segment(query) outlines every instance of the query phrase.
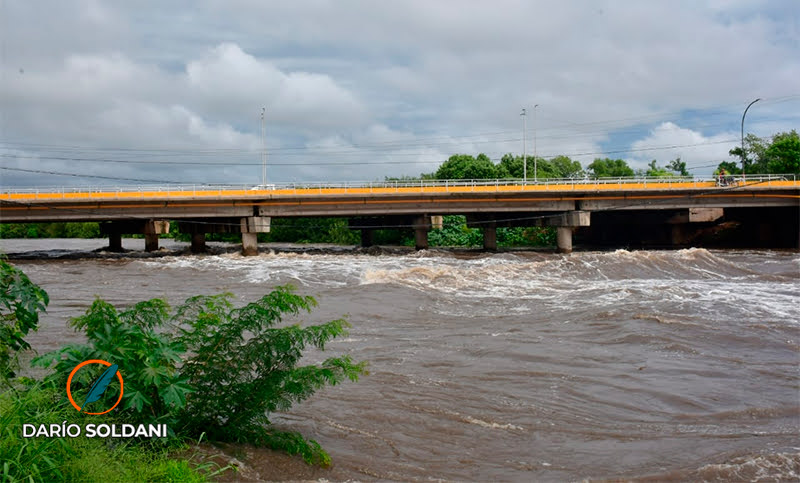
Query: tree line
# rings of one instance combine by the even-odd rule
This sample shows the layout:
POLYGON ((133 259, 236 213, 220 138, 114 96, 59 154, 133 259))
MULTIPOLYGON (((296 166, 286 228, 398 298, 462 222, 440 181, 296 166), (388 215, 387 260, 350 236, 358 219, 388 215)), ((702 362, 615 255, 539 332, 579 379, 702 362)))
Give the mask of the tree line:
MULTIPOLYGON (((640 176, 657 177, 692 176, 685 162, 678 157, 661 166, 655 158, 643 169, 633 169, 624 159, 596 158, 585 169, 580 162, 563 155, 556 156, 549 159, 530 156, 525 157, 506 154, 495 164, 485 153, 474 156, 465 153, 452 155, 435 172, 422 174, 417 178, 386 178, 390 180, 433 179, 438 180, 523 178, 526 170, 528 179, 561 178, 559 179, 626 177, 640 176)), ((800 174, 800 139, 796 130, 776 134, 767 142, 750 133, 745 139, 744 162, 746 172, 754 174, 800 174)), ((730 174, 741 174, 741 162, 723 161, 716 167, 715 176, 723 169, 730 174)), ((730 155, 742 158, 742 147, 735 147, 729 151, 730 155)))

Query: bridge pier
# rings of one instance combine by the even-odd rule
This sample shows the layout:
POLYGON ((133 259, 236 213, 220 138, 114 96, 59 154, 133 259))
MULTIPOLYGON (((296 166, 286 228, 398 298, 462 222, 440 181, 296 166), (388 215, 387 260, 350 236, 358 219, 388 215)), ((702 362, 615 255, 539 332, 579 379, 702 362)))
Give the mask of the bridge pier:
POLYGON ((497 251, 497 235, 496 231, 497 229, 496 222, 488 222, 483 225, 483 246, 484 250, 489 251, 497 251))
POLYGON ((361 247, 369 247, 374 245, 374 230, 372 229, 365 228, 360 230, 361 240, 361 247))
POLYGON ((190 252, 193 254, 199 254, 206 253, 207 249, 206 246, 205 233, 199 232, 201 233, 191 233, 191 245, 190 252))
POLYGON ((145 246, 145 252, 158 251, 159 234, 165 234, 169 233, 169 221, 161 221, 151 220, 144 223, 145 246))
POLYGON ((159 247, 158 246, 159 238, 158 234, 152 233, 145 233, 144 238, 145 236, 145 251, 150 252, 157 251, 159 247))
POLYGON ((573 231, 573 227, 569 226, 557 226, 557 251, 560 253, 571 253, 573 250, 572 239, 573 231))
POLYGON ((240 223, 242 235, 242 255, 247 256, 254 256, 258 254, 257 233, 266 233, 270 231, 270 225, 271 217, 254 216, 241 218, 240 223))
POLYGON ((416 218, 413 225, 414 226, 415 240, 415 246, 416 250, 421 250, 429 248, 428 233, 431 229, 431 222, 430 217, 426 215, 423 215, 416 218))
POLYGON ((123 251, 122 244, 122 234, 144 234, 145 240, 145 251, 150 252, 158 250, 158 242, 159 234, 165 234, 169 232, 169 221, 154 220, 127 220, 113 221, 100 224, 100 232, 109 236, 109 251, 115 252, 119 252, 123 251))
POLYGON ((242 233, 242 255, 247 256, 254 256, 258 254, 257 233, 242 233))
POLYGON ((109 243, 108 250, 112 252, 123 252, 122 243, 122 233, 109 233, 108 235, 109 239, 109 243))

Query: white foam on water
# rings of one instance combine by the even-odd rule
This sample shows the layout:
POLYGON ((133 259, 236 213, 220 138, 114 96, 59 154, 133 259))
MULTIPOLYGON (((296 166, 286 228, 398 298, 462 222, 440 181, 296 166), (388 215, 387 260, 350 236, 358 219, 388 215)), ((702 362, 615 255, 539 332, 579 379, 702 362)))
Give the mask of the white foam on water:
POLYGON ((441 415, 449 417, 461 422, 478 426, 489 429, 496 429, 518 431, 524 431, 523 427, 514 424, 489 421, 468 415, 465 415, 459 412, 441 408, 427 408, 413 405, 410 407, 422 412, 441 415))
POLYGON ((768 481, 800 481, 800 453, 775 453, 771 454, 753 455, 736 458, 726 463, 705 465, 697 470, 697 477, 707 481, 749 481, 753 482, 768 481))
MULTIPOLYGON (((757 319, 773 318, 797 320, 797 295, 800 291, 800 278, 774 277, 737 261, 746 255, 739 252, 721 253, 693 248, 676 251, 626 251, 574 253, 568 256, 545 254, 533 258, 506 253, 468 259, 458 258, 447 252, 427 250, 408 255, 393 255, 265 253, 255 257, 244 257, 238 254, 170 257, 134 261, 151 269, 186 268, 203 271, 237 272, 242 280, 255 284, 298 283, 303 286, 336 288, 372 284, 393 284, 424 292, 432 291, 445 295, 447 300, 496 300, 504 302, 504 311, 524 312, 590 302, 595 307, 609 307, 638 300, 651 300, 655 303, 670 304, 677 309, 691 304, 703 306, 711 316, 725 306, 733 306, 745 316, 757 319)), ((442 314, 481 316, 493 313, 498 308, 490 305, 485 312, 481 307, 438 303, 433 310, 442 314)), ((773 259, 795 266, 800 262, 800 256, 781 254, 773 259)))

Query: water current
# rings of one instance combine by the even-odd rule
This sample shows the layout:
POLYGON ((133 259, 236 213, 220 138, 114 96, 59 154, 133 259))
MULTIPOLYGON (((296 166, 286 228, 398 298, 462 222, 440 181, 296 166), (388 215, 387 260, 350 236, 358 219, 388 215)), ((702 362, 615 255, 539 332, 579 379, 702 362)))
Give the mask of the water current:
MULTIPOLYGON (((311 324, 346 315, 352 326, 349 336, 331 343, 327 351, 369 361, 371 374, 360 381, 322 390, 306 402, 274 418, 279 425, 318 440, 331 454, 335 465, 324 477, 331 480, 384 480, 551 481, 607 479, 743 481, 799 480, 800 468, 800 253, 776 251, 709 251, 705 250, 580 252, 567 255, 536 252, 469 253, 432 250, 376 254, 276 252, 263 245, 259 257, 242 257, 234 252, 200 256, 182 254, 151 258, 133 256, 60 259, 55 255, 85 253, 105 245, 103 240, 2 240, 0 248, 7 253, 36 253, 36 259, 13 262, 50 293, 51 305, 31 343, 40 353, 81 338, 65 326, 67 318, 82 313, 97 295, 120 306, 159 296, 176 305, 191 295, 231 292, 242 305, 287 282, 317 299, 320 307, 302 320, 311 324)), ((175 252, 186 246, 168 242, 166 248, 175 252)), ((312 353, 308 360, 318 361, 329 355, 312 353)), ((125 240, 125 245, 137 248, 141 240, 125 240)))

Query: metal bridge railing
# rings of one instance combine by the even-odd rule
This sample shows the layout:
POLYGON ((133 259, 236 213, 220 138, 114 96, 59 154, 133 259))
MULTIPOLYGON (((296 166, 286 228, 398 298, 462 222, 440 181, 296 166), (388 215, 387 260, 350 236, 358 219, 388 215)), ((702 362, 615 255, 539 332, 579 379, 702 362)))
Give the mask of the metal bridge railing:
MULTIPOLYGON (((38 187, 28 188, 0 187, 0 198, 11 199, 21 196, 28 199, 47 198, 79 199, 84 198, 125 198, 180 197, 226 195, 262 196, 270 191, 276 194, 332 194, 365 193, 451 192, 478 191, 482 192, 541 191, 625 189, 702 188, 721 186, 719 177, 702 178, 688 177, 634 177, 594 178, 582 177, 578 178, 526 180, 519 179, 413 180, 272 183, 265 185, 241 184, 134 185, 110 186, 38 187)), ((788 182, 791 186, 800 186, 800 177, 794 174, 774 175, 747 175, 745 179, 736 176, 726 179, 725 187, 729 187, 731 179, 739 186, 784 184, 788 182)))

